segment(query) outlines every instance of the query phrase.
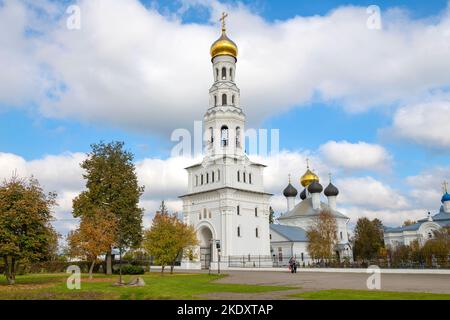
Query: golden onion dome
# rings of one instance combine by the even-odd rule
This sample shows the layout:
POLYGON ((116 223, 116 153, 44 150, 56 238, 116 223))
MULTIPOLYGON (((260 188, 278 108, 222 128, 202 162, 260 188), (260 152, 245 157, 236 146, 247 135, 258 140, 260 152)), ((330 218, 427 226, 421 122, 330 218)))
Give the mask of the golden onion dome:
POLYGON ((228 15, 224 12, 221 19, 222 23, 222 33, 221 37, 212 44, 210 52, 211 54, 212 59, 213 59, 218 56, 223 55, 228 55, 233 57, 237 60, 238 50, 237 46, 231 39, 230 40, 226 34, 225 19, 228 15))
POLYGON ((319 177, 308 168, 304 175, 301 177, 300 181, 303 187, 307 187, 314 181, 319 182, 319 177))

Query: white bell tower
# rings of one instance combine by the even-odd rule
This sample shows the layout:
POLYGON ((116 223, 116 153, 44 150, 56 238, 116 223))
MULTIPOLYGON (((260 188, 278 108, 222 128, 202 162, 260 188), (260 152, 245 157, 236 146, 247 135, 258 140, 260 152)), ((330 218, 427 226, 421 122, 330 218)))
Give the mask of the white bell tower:
POLYGON ((252 256, 269 257, 268 263, 271 264, 270 255, 269 206, 270 194, 264 191, 263 173, 265 166, 249 160, 244 151, 245 116, 240 104, 240 92, 235 82, 238 47, 226 34, 225 19, 227 15, 222 15, 222 35, 211 47, 213 74, 213 84, 209 92, 209 105, 204 117, 204 138, 206 145, 203 162, 188 167, 188 193, 180 197, 183 201, 183 215, 185 223, 191 224, 196 228, 199 246, 195 248, 195 258, 190 261, 183 260, 183 268, 204 269, 227 268, 229 259, 252 256))

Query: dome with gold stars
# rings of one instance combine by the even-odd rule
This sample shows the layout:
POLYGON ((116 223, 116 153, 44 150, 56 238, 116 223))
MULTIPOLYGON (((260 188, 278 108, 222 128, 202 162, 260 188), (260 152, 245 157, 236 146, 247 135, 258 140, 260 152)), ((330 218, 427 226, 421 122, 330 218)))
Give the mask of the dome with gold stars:
POLYGON ((211 54, 212 59, 213 59, 218 56, 222 55, 226 55, 231 56, 237 59, 238 51, 237 45, 230 39, 228 37, 226 34, 225 22, 226 14, 224 14, 221 19, 222 23, 222 33, 221 37, 212 44, 210 52, 211 54))

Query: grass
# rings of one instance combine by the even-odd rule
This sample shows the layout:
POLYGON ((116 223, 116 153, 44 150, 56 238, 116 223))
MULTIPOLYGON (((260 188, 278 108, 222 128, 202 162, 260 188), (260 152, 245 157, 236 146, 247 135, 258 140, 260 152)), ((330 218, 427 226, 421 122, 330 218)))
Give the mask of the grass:
MULTIPOLYGON (((15 285, 8 286, 4 278, 0 280, 0 300, 18 300, 37 299, 41 300, 48 299, 69 300, 80 299, 85 300, 118 299, 122 300, 137 299, 178 299, 183 300, 204 299, 208 293, 219 293, 223 292, 236 293, 259 293, 292 289, 292 287, 231 284, 222 284, 214 281, 224 277, 224 275, 192 274, 166 274, 162 276, 158 273, 149 273, 141 276, 147 284, 143 287, 118 287, 113 284, 118 281, 118 276, 96 275, 93 280, 89 280, 87 276, 83 275, 80 290, 68 290, 66 284, 67 274, 38 274, 18 276, 15 285)), ((125 281, 131 280, 131 276, 124 276, 125 281)))
POLYGON ((305 292, 298 294, 291 295, 291 297, 302 298, 308 300, 450 300, 450 294, 417 293, 415 292, 398 292, 378 291, 356 290, 337 289, 335 290, 326 290, 311 292, 305 292))

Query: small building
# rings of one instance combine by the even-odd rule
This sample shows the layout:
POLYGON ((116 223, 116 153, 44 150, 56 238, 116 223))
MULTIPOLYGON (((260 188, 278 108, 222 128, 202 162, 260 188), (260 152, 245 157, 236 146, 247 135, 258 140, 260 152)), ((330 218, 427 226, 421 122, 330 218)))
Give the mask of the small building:
POLYGON ((433 238, 435 231, 439 230, 444 227, 450 227, 450 195, 447 189, 447 185, 445 182, 444 187, 444 193, 441 200, 442 204, 438 213, 434 214, 428 213, 427 217, 417 221, 416 223, 406 226, 390 228, 385 228, 384 233, 384 240, 386 245, 394 248, 403 245, 410 245, 413 241, 417 240, 420 245, 424 245, 426 241, 433 238))

